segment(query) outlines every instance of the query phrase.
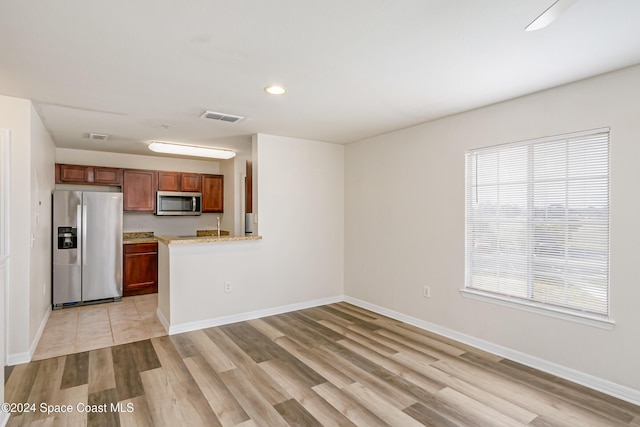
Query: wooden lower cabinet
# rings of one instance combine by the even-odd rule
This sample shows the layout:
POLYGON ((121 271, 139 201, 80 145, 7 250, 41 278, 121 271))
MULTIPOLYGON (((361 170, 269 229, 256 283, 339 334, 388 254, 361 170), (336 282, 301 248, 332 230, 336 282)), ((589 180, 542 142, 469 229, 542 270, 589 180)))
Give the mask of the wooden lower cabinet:
POLYGON ((124 280, 123 287, 123 296, 128 296, 145 294, 157 292, 158 251, 156 242, 147 243, 125 244, 123 254, 123 276, 124 280))

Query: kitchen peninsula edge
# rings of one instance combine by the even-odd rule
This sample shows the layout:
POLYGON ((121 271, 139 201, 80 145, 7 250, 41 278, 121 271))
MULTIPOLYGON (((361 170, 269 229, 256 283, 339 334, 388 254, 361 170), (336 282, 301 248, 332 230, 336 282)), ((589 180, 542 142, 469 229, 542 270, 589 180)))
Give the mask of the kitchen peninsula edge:
POLYGON ((247 275, 247 267, 261 265, 262 236, 193 236, 155 235, 158 242, 158 317, 169 334, 173 334, 212 326, 218 323, 220 318, 242 312, 250 290, 255 284, 247 275))

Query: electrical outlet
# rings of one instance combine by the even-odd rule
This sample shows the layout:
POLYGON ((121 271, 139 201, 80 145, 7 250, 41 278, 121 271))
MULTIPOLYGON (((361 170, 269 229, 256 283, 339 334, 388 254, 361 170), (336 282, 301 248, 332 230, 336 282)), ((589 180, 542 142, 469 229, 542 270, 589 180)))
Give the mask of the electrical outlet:
POLYGON ((224 288, 225 293, 228 293, 232 291, 232 286, 231 282, 226 282, 224 288))
POLYGON ((423 297, 428 298, 430 298, 431 294, 431 291, 429 286, 424 286, 423 291, 423 297))

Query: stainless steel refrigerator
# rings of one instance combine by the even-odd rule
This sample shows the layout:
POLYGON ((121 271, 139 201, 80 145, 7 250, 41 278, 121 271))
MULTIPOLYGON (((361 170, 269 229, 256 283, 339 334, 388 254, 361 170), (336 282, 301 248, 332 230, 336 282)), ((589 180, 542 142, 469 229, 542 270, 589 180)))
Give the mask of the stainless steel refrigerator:
POLYGON ((53 191, 53 285, 52 300, 54 309, 87 303, 99 302, 105 300, 119 300, 122 296, 122 222, 123 204, 122 193, 109 192, 53 191))

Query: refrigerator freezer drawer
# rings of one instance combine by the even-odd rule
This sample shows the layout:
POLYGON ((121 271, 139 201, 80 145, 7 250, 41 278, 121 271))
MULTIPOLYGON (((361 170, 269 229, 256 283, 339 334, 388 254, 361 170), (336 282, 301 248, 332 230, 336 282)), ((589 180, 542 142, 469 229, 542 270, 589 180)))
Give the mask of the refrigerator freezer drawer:
POLYGON ((81 265, 57 264, 54 263, 53 268, 53 293, 52 297, 54 306, 69 303, 78 302, 82 300, 81 271, 81 265))

